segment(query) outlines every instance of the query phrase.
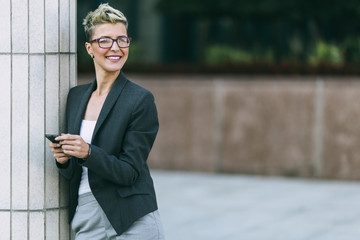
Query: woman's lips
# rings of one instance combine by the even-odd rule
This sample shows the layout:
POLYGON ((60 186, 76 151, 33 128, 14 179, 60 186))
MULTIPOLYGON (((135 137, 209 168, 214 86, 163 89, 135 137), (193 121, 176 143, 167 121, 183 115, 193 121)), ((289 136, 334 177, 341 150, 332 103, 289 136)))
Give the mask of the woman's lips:
POLYGON ((106 56, 106 59, 111 60, 109 61, 116 62, 118 61, 123 57, 119 56, 106 56))

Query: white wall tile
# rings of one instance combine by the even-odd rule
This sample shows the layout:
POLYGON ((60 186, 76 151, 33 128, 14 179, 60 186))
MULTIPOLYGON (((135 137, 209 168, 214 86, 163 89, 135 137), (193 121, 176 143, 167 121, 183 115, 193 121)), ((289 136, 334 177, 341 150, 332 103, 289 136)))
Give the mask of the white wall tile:
MULTIPOLYGON (((70 52, 75 53, 77 52, 77 34, 76 30, 77 18, 77 1, 75 0, 70 0, 70 52)), ((81 30, 80 28, 79 30, 81 30)), ((73 64, 72 66, 74 66, 73 64)))
POLYGON ((40 212, 30 212, 29 219, 29 236, 31 240, 44 240, 45 238, 45 225, 44 212, 40 212))
POLYGON ((58 4, 58 0, 46 0, 45 3, 45 29, 46 33, 45 34, 46 38, 45 40, 46 52, 58 52, 59 48, 58 41, 59 38, 58 33, 59 23, 58 4))
POLYGON ((42 209, 44 205, 44 144, 45 140, 44 135, 45 134, 44 129, 45 105, 44 100, 45 96, 44 65, 44 55, 34 55, 30 57, 30 93, 29 114, 30 126, 29 131, 30 135, 29 148, 30 148, 29 155, 29 209, 42 209))
POLYGON ((60 203, 59 198, 59 174, 52 154, 49 148, 47 148, 46 150, 46 154, 45 175, 45 203, 47 208, 58 208, 60 203))
POLYGON ((10 52, 11 50, 11 32, 10 25, 11 27, 10 20, 11 22, 10 8, 10 4, 11 0, 0 0, 0 33, 1 31, 0 38, 0 43, 1 41, 0 48, 0 52, 10 52))
POLYGON ((28 0, 12 0, 12 51, 16 53, 27 53, 28 51, 28 0))
POLYGON ((60 235, 59 239, 62 240, 69 240, 70 236, 70 227, 68 223, 68 210, 66 209, 61 209, 60 212, 60 235))
POLYGON ((70 18, 70 11, 69 13, 70 8, 69 4, 69 0, 61 0, 60 3, 60 52, 62 53, 71 51, 70 50, 70 21, 69 16, 70 18))
POLYGON ((12 156, 12 207, 15 209, 27 209, 28 171, 28 57, 21 55, 13 55, 12 71, 13 76, 12 83, 12 156))
POLYGON ((44 1, 42 0, 29 0, 29 52, 34 53, 43 53, 44 51, 44 1))
POLYGON ((58 118, 59 108, 58 104, 59 98, 59 55, 47 55, 46 58, 46 88, 46 133, 50 133, 59 134, 59 123, 58 118))
POLYGON ((77 84, 77 55, 75 54, 71 54, 70 57, 70 88, 76 86, 77 84))
MULTIPOLYGON (((59 133, 59 55, 47 55, 46 58, 46 124, 46 133, 50 133, 57 134, 59 133)), ((59 206, 59 175, 55 163, 53 156, 49 148, 46 147, 45 153, 46 151, 45 178, 46 183, 45 186, 46 204, 47 208, 55 208, 59 206)))
POLYGON ((0 55, 0 69, 1 77, 0 100, 1 104, 0 105, 1 118, 0 119, 0 150, 2 158, 0 166, 0 193, 0 209, 10 209, 10 168, 11 158, 10 160, 11 152, 11 112, 10 108, 11 106, 11 59, 9 55, 0 55))
POLYGON ((28 213, 20 212, 13 212, 12 215, 12 232, 11 234, 12 238, 10 239, 15 240, 21 240, 28 239, 28 230, 27 232, 28 224, 28 213))
POLYGON ((65 121, 65 113, 67 97, 69 91, 70 85, 70 59, 69 54, 63 55, 65 54, 61 54, 60 57, 60 117, 60 129, 62 133, 64 131, 65 121))
POLYGON ((59 174, 56 166, 55 161, 51 152, 50 149, 47 149, 46 152, 45 176, 45 203, 47 208, 59 208, 60 201, 59 200, 59 174))
POLYGON ((53 210, 51 211, 47 211, 46 214, 46 239, 57 240, 59 240, 59 211, 57 210, 53 210))
POLYGON ((0 212, 0 223, 1 221, 0 233, 1 239, 11 239, 10 236, 10 213, 8 212, 0 212))

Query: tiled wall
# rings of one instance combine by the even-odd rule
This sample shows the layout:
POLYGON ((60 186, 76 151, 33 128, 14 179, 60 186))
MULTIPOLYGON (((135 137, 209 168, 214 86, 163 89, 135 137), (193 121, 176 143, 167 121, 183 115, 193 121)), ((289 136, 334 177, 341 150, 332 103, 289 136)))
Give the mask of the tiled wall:
POLYGON ((76 17, 76 0, 1 0, 0 17, 0 70, 1 74, 0 103, 0 155, 1 159, 0 170, 0 238, 18 240, 31 239, 69 239, 69 231, 67 221, 67 199, 64 180, 60 178, 50 151, 47 147, 48 142, 44 137, 44 133, 56 133, 60 132, 64 122, 64 110, 68 89, 76 84, 76 35, 75 31, 76 17))

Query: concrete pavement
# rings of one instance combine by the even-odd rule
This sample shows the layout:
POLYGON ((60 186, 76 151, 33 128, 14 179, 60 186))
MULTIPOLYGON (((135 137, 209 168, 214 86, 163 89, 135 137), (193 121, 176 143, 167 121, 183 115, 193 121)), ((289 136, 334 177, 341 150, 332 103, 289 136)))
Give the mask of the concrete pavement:
POLYGON ((356 240, 360 239, 360 182, 352 182, 313 180, 238 175, 174 172, 153 170, 152 173, 158 198, 159 208, 163 223, 167 240, 356 240))

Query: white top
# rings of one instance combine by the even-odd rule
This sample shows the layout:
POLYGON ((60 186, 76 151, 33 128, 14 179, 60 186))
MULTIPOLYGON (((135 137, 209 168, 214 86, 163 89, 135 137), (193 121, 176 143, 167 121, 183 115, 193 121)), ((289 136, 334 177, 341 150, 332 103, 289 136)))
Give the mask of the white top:
MULTIPOLYGON (((96 125, 96 121, 82 120, 80 131, 80 135, 83 139, 86 142, 90 144, 95 126, 96 125)), ((78 195, 80 195, 91 191, 89 184, 88 177, 88 171, 87 167, 82 166, 82 171, 83 169, 82 173, 81 180, 79 188, 78 195)))

